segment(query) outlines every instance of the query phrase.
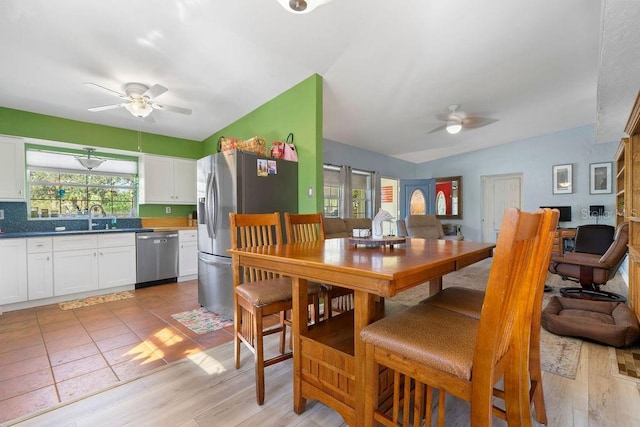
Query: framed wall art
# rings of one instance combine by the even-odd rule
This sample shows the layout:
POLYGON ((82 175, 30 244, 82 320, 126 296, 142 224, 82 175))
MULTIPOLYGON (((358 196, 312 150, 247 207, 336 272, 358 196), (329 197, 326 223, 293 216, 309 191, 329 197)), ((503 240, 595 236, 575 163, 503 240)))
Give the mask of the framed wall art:
POLYGON ((612 192, 612 162, 604 162, 602 163, 594 163, 590 164, 590 194, 606 194, 612 192))
POLYGON ((573 192, 572 183, 572 164, 565 164, 563 165, 554 165, 552 170, 553 175, 552 179, 553 183, 553 194, 570 194, 573 192))

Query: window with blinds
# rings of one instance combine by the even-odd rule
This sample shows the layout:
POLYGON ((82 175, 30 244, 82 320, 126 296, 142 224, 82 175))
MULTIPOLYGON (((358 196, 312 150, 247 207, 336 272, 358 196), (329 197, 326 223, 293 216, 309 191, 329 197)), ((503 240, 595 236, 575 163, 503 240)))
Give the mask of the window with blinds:
POLYGON ((323 165, 324 190, 323 205, 323 212, 325 217, 373 218, 373 172, 352 169, 346 166, 323 165), (349 200, 344 196, 349 195, 349 200))

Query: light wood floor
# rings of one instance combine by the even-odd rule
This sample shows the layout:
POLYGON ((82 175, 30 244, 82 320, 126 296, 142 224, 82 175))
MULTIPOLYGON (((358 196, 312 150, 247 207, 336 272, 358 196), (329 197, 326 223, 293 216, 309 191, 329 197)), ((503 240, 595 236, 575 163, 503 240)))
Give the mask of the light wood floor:
MULTIPOLYGON (((258 406, 255 401, 253 363, 250 353, 244 349, 241 370, 233 369, 233 343, 228 343, 159 369, 129 382, 38 414, 17 424, 21 426, 144 426, 252 426, 256 425, 301 426, 344 426, 343 420, 335 411, 315 401, 308 402, 306 411, 300 416, 292 412, 291 360, 266 369, 266 398, 264 406, 258 406)), ((640 383, 619 377, 612 363, 610 348, 590 343, 583 344, 577 376, 574 380, 544 372, 543 381, 550 426, 640 426, 640 383)), ((468 426, 468 413, 466 404, 448 399, 447 426, 468 426)), ((496 419, 495 426, 505 425, 502 421, 496 419)))

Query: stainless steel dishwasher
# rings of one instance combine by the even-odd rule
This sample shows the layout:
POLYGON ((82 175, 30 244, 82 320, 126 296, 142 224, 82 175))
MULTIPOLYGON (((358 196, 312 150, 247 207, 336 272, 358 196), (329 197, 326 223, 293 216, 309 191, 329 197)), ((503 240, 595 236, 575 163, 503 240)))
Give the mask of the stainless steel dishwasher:
POLYGON ((137 274, 135 287, 138 288, 164 283, 177 280, 178 272, 178 256, 179 252, 178 231, 169 231, 167 232, 141 232, 136 234, 137 274))

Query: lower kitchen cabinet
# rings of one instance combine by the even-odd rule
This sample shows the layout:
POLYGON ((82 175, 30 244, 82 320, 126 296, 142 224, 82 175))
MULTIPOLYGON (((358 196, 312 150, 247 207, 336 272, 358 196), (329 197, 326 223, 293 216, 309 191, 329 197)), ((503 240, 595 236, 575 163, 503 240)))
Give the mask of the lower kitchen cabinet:
POLYGON ((28 299, 32 300, 51 297, 54 295, 53 278, 53 268, 52 237, 40 237, 38 238, 27 238, 27 261, 28 271, 27 275, 28 287, 28 299))
POLYGON ((98 264, 97 247, 90 249, 85 249, 58 251, 54 251, 54 294, 57 296, 83 292, 98 289, 98 264))
POLYGON ((178 281, 189 280, 194 278, 197 276, 198 268, 198 251, 197 230, 179 230, 179 252, 178 281))
POLYGON ((136 256, 135 239, 133 246, 99 248, 99 287, 100 289, 132 284, 136 282, 136 256))
POLYGON ((28 297, 27 282, 27 260, 26 239, 4 239, 0 241, 0 282, 0 305, 9 304, 26 301, 28 297))

